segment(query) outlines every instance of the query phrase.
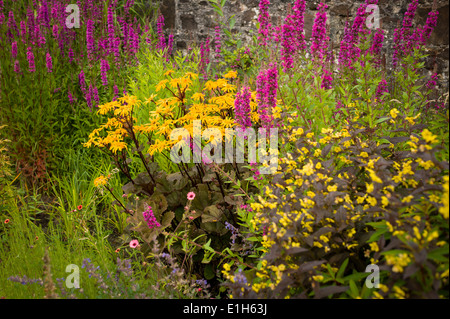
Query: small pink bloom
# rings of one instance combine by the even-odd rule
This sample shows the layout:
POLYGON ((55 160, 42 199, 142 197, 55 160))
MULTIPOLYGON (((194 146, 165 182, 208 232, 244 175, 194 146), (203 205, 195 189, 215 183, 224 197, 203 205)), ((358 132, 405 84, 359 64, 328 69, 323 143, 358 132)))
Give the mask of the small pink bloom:
POLYGON ((194 192, 189 192, 187 195, 187 199, 189 200, 193 200, 195 197, 196 196, 194 192))
POLYGON ((131 240, 129 244, 130 247, 134 249, 135 248, 139 246, 139 244, 138 240, 131 240))

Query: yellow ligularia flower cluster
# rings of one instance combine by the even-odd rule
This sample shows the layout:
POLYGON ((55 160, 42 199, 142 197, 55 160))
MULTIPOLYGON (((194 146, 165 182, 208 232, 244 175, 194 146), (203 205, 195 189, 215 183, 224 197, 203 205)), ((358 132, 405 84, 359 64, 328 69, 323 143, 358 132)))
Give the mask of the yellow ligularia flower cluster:
MULTIPOLYGON (((223 77, 216 80, 207 81, 202 88, 196 88, 192 94, 187 93, 199 85, 195 81, 198 77, 197 73, 187 72, 182 76, 176 78, 174 70, 169 70, 164 73, 165 78, 155 85, 154 93, 142 102, 134 96, 126 95, 118 99, 99 106, 98 113, 102 115, 110 115, 107 123, 96 129, 89 135, 89 139, 83 146, 88 147, 94 146, 101 147, 106 147, 115 154, 119 151, 127 150, 126 136, 137 140, 142 133, 149 139, 150 145, 147 151, 150 155, 169 150, 177 141, 170 140, 170 135, 173 130, 183 128, 189 132, 190 136, 194 136, 193 121, 201 120, 201 134, 208 128, 218 128, 225 138, 226 128, 233 128, 236 124, 233 114, 236 86, 230 82, 238 76, 235 71, 228 71, 223 77), (140 105, 151 106, 147 123, 137 123, 133 115, 140 105), (163 91, 169 92, 171 96, 163 98, 158 98, 158 93, 163 91)), ((253 122, 257 122, 259 117, 257 111, 256 92, 251 92, 251 118, 253 122)), ((207 143, 217 143, 212 137, 207 143)), ((281 110, 275 110, 274 114, 279 114, 281 110)))
POLYGON ((113 153, 115 154, 119 151, 127 149, 127 143, 123 140, 129 133, 124 127, 131 127, 133 120, 134 122, 133 113, 134 109, 138 107, 142 102, 135 96, 126 95, 115 101, 109 102, 98 107, 99 108, 97 112, 102 115, 111 114, 112 116, 99 128, 92 131, 89 136, 89 140, 83 144, 86 147, 96 146, 101 148, 106 147, 113 153), (101 136, 102 132, 106 132, 106 136, 101 136))

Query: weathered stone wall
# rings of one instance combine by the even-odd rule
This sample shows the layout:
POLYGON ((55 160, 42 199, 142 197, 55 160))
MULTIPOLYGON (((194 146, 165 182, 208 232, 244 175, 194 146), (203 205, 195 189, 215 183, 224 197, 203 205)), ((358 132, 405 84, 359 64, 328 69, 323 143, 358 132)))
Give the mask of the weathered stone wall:
MULTIPOLYGON (((220 18, 214 11, 207 0, 160 0, 160 9, 165 18, 167 32, 174 33, 176 48, 184 50, 194 42, 203 41, 208 36, 214 37, 214 28, 220 18)), ((448 87, 449 59, 449 28, 448 24, 449 12, 449 0, 437 0, 436 2, 439 14, 437 26, 432 34, 428 47, 430 56, 426 66, 430 71, 437 65, 437 72, 443 75, 442 81, 448 87)), ((257 30, 256 26, 259 10, 259 0, 228 0, 224 8, 225 19, 235 14, 236 23, 232 32, 238 34, 241 39, 249 41, 251 37, 250 33, 252 29, 255 35, 257 30)), ((363 0, 354 1, 346 0, 324 0, 328 7, 329 37, 337 46, 343 34, 345 22, 348 18, 352 24, 358 7, 363 0)), ((402 21, 410 0, 379 0, 378 4, 380 12, 381 27, 386 31, 384 47, 388 56, 390 56, 392 45, 393 31, 402 21)), ((274 25, 279 25, 283 22, 288 7, 293 5, 294 0, 271 0, 269 11, 274 25)), ((317 6, 320 1, 316 0, 309 0, 307 4, 305 15, 305 31, 307 39, 310 37, 317 6)), ((433 0, 421 0, 412 25, 423 25, 433 5, 433 0)))

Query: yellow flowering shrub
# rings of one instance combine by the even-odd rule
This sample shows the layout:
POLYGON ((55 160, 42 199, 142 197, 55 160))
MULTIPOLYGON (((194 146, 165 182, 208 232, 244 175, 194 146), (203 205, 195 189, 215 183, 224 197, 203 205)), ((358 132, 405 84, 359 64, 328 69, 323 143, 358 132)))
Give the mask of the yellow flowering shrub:
MULTIPOLYGON (((233 295, 251 298, 294 298, 340 296, 356 298, 413 298, 434 297, 439 298, 448 286, 448 201, 448 162, 440 162, 435 157, 437 138, 427 129, 409 136, 409 131, 404 132, 406 138, 384 138, 386 143, 376 143, 376 131, 374 140, 368 139, 356 123, 350 122, 348 126, 338 132, 322 130, 322 136, 316 136, 318 143, 314 143, 312 133, 296 128, 285 131, 285 141, 291 140, 291 148, 286 157, 280 160, 278 170, 261 194, 251 205, 255 213, 253 223, 263 236, 261 244, 264 248, 263 261, 259 263, 257 271, 249 271, 251 280, 244 285, 233 284, 229 286, 233 295), (370 263, 380 268, 380 279, 383 289, 367 288, 364 280, 369 274, 364 271, 370 263), (397 147, 403 151, 396 152, 397 147)), ((228 278, 233 278, 233 271, 227 271, 228 278)))

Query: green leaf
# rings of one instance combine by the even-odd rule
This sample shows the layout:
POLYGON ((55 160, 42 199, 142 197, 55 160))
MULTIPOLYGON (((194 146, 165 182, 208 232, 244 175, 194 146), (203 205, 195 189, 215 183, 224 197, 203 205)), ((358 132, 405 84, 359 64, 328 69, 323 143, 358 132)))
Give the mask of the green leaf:
POLYGON ((336 275, 336 278, 342 278, 343 275, 348 264, 349 260, 347 257, 342 264, 336 275))
POLYGON ((215 277, 215 273, 213 268, 211 264, 207 264, 204 270, 204 275, 205 279, 210 280, 211 280, 215 277))
POLYGON ((380 237, 382 235, 388 232, 388 231, 387 227, 386 229, 380 229, 374 232, 371 236, 367 241, 367 243, 373 242, 378 240, 380 237))
POLYGON ((349 283, 351 294, 353 298, 355 298, 359 296, 359 290, 356 284, 353 280, 350 280, 349 283))
POLYGON ((449 245, 447 244, 443 246, 435 249, 429 252, 428 254, 428 258, 434 261, 439 262, 448 262, 449 258, 444 256, 449 254, 449 245))
POLYGON ((375 121, 375 122, 373 123, 378 124, 390 119, 390 117, 385 117, 381 118, 375 121))

